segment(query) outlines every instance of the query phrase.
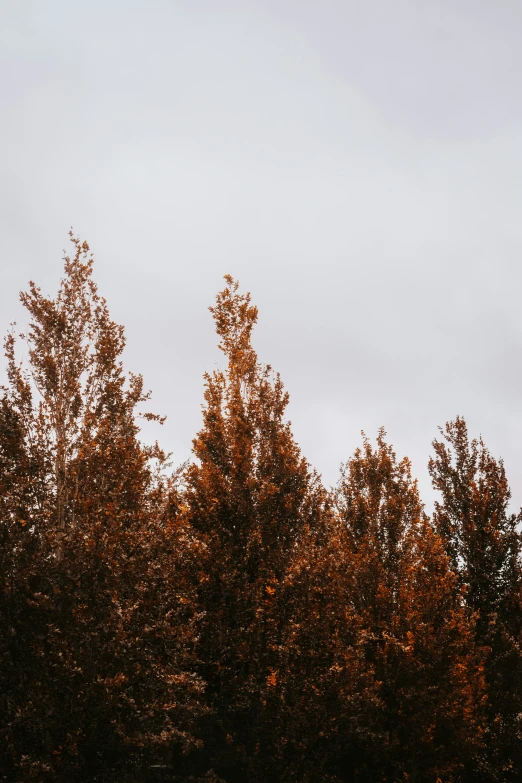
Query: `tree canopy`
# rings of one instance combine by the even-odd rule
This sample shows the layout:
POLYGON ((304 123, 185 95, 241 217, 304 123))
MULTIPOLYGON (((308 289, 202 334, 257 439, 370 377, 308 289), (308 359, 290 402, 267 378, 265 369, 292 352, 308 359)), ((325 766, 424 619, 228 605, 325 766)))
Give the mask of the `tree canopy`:
POLYGON ((140 419, 162 422, 160 415, 140 410, 149 400, 142 377, 123 368, 124 328, 114 322, 93 280, 93 260, 87 244, 71 234, 72 254, 65 256, 63 277, 55 298, 46 297, 34 283, 20 296, 30 322, 24 335, 12 328, 5 339, 6 379, 0 400, 0 778, 10 781, 228 783, 396 783, 461 783, 520 780, 522 773, 522 515, 509 511, 510 491, 502 460, 493 457, 481 439, 470 439, 463 417, 445 424, 428 466, 438 498, 431 519, 426 513, 407 457, 399 458, 381 428, 374 443, 368 437, 342 467, 337 487, 327 488, 300 450, 286 415, 289 398, 279 375, 258 359, 252 340, 259 311, 230 275, 210 308, 226 366, 204 376, 202 425, 193 442, 193 457, 177 469, 159 444, 145 446, 140 437, 140 419))

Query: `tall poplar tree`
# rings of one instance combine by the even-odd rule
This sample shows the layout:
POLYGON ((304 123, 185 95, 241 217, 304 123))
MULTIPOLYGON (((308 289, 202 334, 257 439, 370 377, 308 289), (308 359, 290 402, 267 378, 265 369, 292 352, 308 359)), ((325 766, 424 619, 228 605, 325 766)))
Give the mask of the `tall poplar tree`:
POLYGON ((281 629, 277 598, 301 529, 306 525, 313 526, 322 512, 324 493, 299 450, 284 415, 289 398, 278 375, 259 362, 250 339, 258 314, 248 295, 239 292, 237 282, 227 275, 227 285, 211 308, 227 368, 205 375, 204 424, 193 444, 196 462, 187 469, 185 501, 188 522, 200 533, 208 551, 201 570, 200 603, 204 613, 199 650, 212 713, 204 730, 206 763, 228 782, 279 779, 270 770, 274 757, 272 696, 278 685, 278 666, 281 629))
POLYGON ((498 780, 520 780, 522 773, 522 558, 521 538, 517 528, 522 521, 522 512, 517 515, 508 511, 511 494, 502 460, 496 461, 480 438, 470 440, 465 419, 458 417, 441 430, 442 439, 433 441, 435 456, 430 460, 429 468, 434 488, 440 492, 442 498, 435 503, 434 521, 450 558, 470 614, 476 616, 476 643, 489 649, 486 666, 489 704, 489 727, 487 739, 493 773, 498 780))
POLYGON ((339 558, 346 551, 355 582, 352 594, 355 610, 361 619, 367 660, 373 667, 380 703, 376 719, 380 727, 380 743, 371 747, 359 765, 359 774, 368 780, 459 781, 481 767, 483 684, 481 655, 474 647, 472 623, 466 616, 455 588, 456 577, 451 571, 441 541, 424 513, 408 459, 398 460, 381 429, 375 449, 367 438, 347 464, 337 491, 337 509, 344 526, 344 536, 340 539, 339 558))
POLYGON ((92 279, 92 261, 87 244, 71 236, 75 254, 65 258, 65 272, 56 299, 46 298, 34 284, 20 297, 31 318, 26 336, 27 366, 18 363, 13 333, 6 340, 8 384, 0 402, 0 501, 2 549, 0 560, 0 686, 3 700, 0 733, 1 766, 12 780, 74 781, 99 776, 104 780, 146 780, 154 763, 168 761, 171 745, 176 743, 188 751, 196 744, 191 732, 200 709, 201 682, 191 673, 194 630, 193 589, 187 569, 197 555, 198 545, 177 512, 176 489, 154 466, 164 464, 166 457, 158 447, 147 448, 140 444, 136 408, 148 399, 140 376, 125 377, 120 359, 125 344, 123 328, 114 323, 92 279))

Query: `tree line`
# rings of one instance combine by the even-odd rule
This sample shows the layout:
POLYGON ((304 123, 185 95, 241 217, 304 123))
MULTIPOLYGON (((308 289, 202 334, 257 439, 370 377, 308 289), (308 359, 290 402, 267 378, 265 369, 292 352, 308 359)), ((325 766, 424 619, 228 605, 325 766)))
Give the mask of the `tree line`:
POLYGON ((336 488, 327 489, 301 453, 284 413, 289 399, 278 374, 259 361, 251 341, 258 311, 229 275, 211 311, 227 366, 204 376, 203 423, 193 442, 194 459, 175 471, 160 446, 145 446, 140 439, 140 418, 162 421, 155 413, 139 413, 148 400, 141 376, 124 372, 121 357, 126 340, 93 281, 90 247, 71 234, 72 248, 56 298, 47 298, 33 282, 21 297, 30 319, 26 335, 8 334, 5 343, 7 378, 0 401, 0 776, 5 781, 257 783, 394 783, 490 783, 522 780, 521 517, 509 512, 510 491, 502 461, 494 458, 481 439, 472 439, 461 416, 446 424, 434 442, 429 470, 438 498, 431 519, 426 515, 408 458, 399 459, 381 429, 374 443, 367 437, 343 467, 336 488), (21 340, 26 359, 18 359, 21 340))

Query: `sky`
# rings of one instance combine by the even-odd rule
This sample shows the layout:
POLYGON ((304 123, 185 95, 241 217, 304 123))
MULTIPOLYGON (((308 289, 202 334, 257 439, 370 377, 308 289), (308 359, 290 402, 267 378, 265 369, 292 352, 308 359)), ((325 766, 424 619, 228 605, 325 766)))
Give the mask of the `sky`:
POLYGON ((409 455, 428 510, 434 498, 426 466, 438 425, 464 414, 472 436, 482 435, 493 454, 504 458, 516 508, 522 504, 522 100, 522 4, 517 0, 241 0, 92 0, 72 3, 68 0, 0 0, 0 329, 4 334, 12 321, 25 325, 18 294, 32 278, 49 295, 57 290, 69 228, 88 241, 95 256, 95 278, 115 320, 126 326, 125 367, 143 374, 157 412, 168 415, 164 428, 144 435, 159 438, 178 464, 190 457, 191 441, 201 424, 202 374, 222 365, 208 308, 229 272, 260 308, 254 343, 260 358, 279 371, 290 394, 289 418, 301 450, 329 485, 337 482, 339 467, 361 442, 361 429, 372 438, 383 425, 399 456, 409 455))

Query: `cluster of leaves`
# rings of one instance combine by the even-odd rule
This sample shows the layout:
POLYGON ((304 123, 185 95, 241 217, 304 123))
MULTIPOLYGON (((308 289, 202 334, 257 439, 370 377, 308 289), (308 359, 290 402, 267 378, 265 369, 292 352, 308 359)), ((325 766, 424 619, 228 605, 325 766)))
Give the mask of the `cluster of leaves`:
POLYGON ((0 401, 0 778, 11 781, 206 781, 210 783, 294 783, 368 781, 466 782, 519 780, 522 774, 522 568, 519 517, 508 513, 510 494, 502 462, 494 459, 481 441, 470 440, 463 418, 447 424, 428 467, 440 497, 432 520, 425 515, 408 459, 398 460, 382 429, 374 446, 367 438, 344 467, 337 488, 329 492, 301 454, 284 414, 289 400, 278 375, 260 363, 250 341, 258 311, 230 276, 211 310, 227 362, 224 370, 206 375, 202 427, 194 441, 195 460, 173 474, 160 446, 144 447, 139 438, 138 407, 148 399, 141 377, 122 373, 123 329, 112 321, 93 281, 90 248, 71 235, 75 253, 65 259, 65 273, 56 299, 47 299, 33 283, 21 299, 30 314, 26 366, 17 362, 15 335, 6 337, 7 383, 0 401))

